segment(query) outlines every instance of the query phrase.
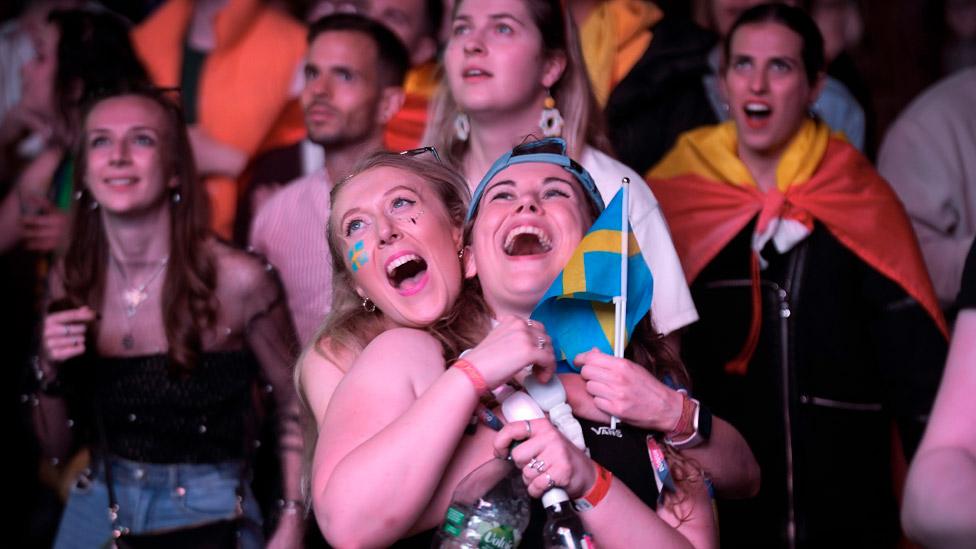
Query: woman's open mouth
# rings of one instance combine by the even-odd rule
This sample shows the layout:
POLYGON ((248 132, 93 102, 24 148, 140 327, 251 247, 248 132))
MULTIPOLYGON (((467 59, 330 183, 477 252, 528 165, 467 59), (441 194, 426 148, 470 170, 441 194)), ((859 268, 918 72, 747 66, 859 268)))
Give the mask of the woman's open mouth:
POLYGON ((403 295, 410 295, 420 290, 427 281, 427 263, 423 258, 416 254, 408 252, 393 258, 387 263, 386 272, 391 285, 403 295))
POLYGON ((526 256, 539 255, 549 252, 552 248, 552 241, 548 234, 539 227, 528 225, 520 225, 511 229, 505 239, 503 247, 505 253, 509 256, 526 256))

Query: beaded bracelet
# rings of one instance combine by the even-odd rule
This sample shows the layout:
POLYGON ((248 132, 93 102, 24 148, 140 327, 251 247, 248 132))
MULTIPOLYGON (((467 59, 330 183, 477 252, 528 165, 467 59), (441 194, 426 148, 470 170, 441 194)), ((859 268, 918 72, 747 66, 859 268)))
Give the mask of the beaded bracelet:
POLYGON ((474 387, 479 397, 488 393, 489 389, 486 381, 482 375, 472 363, 464 359, 459 359, 451 365, 464 373, 468 378, 474 387))
POLYGON ((683 401, 681 414, 675 427, 667 434, 667 438, 675 438, 688 435, 693 431, 694 427, 693 423, 697 404, 695 400, 688 397, 687 393, 681 392, 683 401))

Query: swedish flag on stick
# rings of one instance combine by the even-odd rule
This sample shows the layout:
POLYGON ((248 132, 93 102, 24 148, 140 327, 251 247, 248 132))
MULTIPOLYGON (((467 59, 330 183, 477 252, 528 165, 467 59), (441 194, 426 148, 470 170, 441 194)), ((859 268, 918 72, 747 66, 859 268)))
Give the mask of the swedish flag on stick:
POLYGON ((545 324, 562 371, 571 371, 573 357, 596 346, 605 353, 620 356, 637 322, 649 311, 653 289, 653 279, 626 217, 627 190, 629 186, 626 182, 581 241, 567 265, 553 283, 533 312, 531 317, 545 324), (626 287, 626 293, 621 293, 621 287, 626 287))

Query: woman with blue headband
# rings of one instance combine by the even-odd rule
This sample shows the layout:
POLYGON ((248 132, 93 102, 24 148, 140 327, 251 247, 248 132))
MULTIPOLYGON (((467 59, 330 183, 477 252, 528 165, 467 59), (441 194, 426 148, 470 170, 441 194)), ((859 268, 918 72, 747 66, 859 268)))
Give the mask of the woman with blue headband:
MULTIPOLYGON (((482 426, 470 438, 461 435, 484 392, 505 382, 526 363, 543 364, 551 369, 553 356, 546 335, 525 341, 536 332, 514 330, 540 329, 539 323, 520 320, 528 315, 506 315, 505 300, 536 303, 571 254, 603 205, 588 174, 565 155, 562 140, 548 140, 541 143, 559 150, 533 157, 508 154, 479 187, 480 206, 469 209, 469 218, 476 213, 472 245, 463 249, 465 275, 489 270, 480 262, 478 229, 487 228, 500 248, 509 247, 532 276, 510 276, 515 285, 505 297, 488 299, 499 325, 478 346, 445 371, 445 359, 429 333, 386 331, 366 347, 336 391, 324 422, 330 438, 322 437, 321 453, 329 456, 318 474, 325 478, 324 486, 313 486, 313 502, 327 538, 336 545, 381 545, 439 523, 456 482, 491 455, 493 434, 482 426), (537 202, 526 207, 545 219, 523 224, 512 240, 489 227, 498 205, 506 203, 522 185, 536 185, 537 202), (538 358, 506 365, 502 363, 513 358, 512 349, 527 344, 538 352, 538 358), (382 418, 363 417, 362 402, 383 401, 382 418), (397 498, 390 500, 386 485, 398 484, 397 498), (550 270, 541 275, 533 264, 543 264, 550 270), (373 518, 365 525, 361 518, 367 511, 373 518)), ((690 489, 676 507, 668 505, 666 510, 682 528, 680 533, 656 516, 652 506, 656 498, 645 441, 635 429, 627 438, 631 458, 637 448, 644 464, 622 474, 641 492, 636 496, 620 480, 611 482, 605 513, 622 513, 647 523, 639 529, 628 529, 659 541, 672 540, 680 544, 692 539, 696 546, 708 546, 715 537, 709 506, 699 476, 697 492, 690 489), (708 513, 688 513, 688 506, 708 513)), ((559 470, 525 469, 541 479, 529 490, 536 495, 551 482, 566 487, 572 496, 583 496, 593 484, 594 464, 572 453, 574 475, 568 474, 566 461, 553 458, 559 470)), ((565 384, 575 409, 598 422, 607 417, 587 394, 578 375, 565 384)), ((745 445, 739 454, 723 456, 753 482, 758 474, 745 445)), ((560 445, 548 422, 532 421, 533 446, 542 441, 560 445)), ((657 417, 662 429, 671 431, 680 415, 682 397, 656 381, 660 393, 680 403, 672 418, 657 417)), ((525 438, 529 431, 521 421, 503 431, 506 437, 525 438)), ((612 542, 616 536, 600 522, 594 530, 612 542)), ((668 369, 662 357, 658 365, 683 380, 680 370, 668 369)))
MULTIPOLYGON (((464 174, 472 190, 495 160, 529 137, 559 137, 565 140, 568 153, 591 174, 605 203, 615 195, 624 176, 637 183, 640 175, 610 155, 609 142, 603 132, 602 118, 591 91, 575 24, 560 0, 458 0, 452 14, 451 30, 443 58, 443 84, 432 104, 425 142, 438 147, 447 163, 464 174)), ((648 221, 642 238, 647 240, 648 258, 658 291, 651 302, 656 330, 665 335, 675 334, 668 343, 677 346, 677 331, 698 319, 667 225, 654 197, 649 194, 643 212, 648 221)))

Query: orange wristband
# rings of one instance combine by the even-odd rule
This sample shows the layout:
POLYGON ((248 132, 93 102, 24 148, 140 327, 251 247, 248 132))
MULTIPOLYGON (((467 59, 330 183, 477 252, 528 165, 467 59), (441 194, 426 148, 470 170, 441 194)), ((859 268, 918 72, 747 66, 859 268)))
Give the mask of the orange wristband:
POLYGON ((468 378, 474 387, 479 398, 489 392, 486 380, 473 364, 464 359, 459 359, 451 365, 464 373, 468 378))
POLYGON ((595 477, 595 482, 585 494, 580 498, 573 500, 577 511, 583 512, 592 509, 602 501, 609 491, 613 478, 612 473, 594 461, 595 477))

